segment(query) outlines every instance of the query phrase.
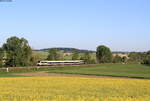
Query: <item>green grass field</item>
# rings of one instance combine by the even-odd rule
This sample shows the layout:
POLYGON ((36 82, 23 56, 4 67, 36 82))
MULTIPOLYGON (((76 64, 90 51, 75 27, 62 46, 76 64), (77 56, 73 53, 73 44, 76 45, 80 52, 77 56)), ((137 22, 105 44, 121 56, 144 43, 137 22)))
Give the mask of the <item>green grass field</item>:
POLYGON ((137 64, 99 64, 101 65, 85 66, 69 66, 63 67, 51 68, 49 71, 49 73, 58 73, 75 74, 90 75, 105 76, 109 76, 120 77, 124 77, 141 78, 150 78, 150 66, 143 65, 137 64))
POLYGON ((126 77, 137 78, 146 78, 150 79, 150 66, 143 65, 139 64, 100 64, 96 65, 92 65, 86 66, 88 65, 76 66, 64 66, 48 67, 42 67, 38 69, 36 68, 17 68, 13 70, 8 73, 4 72, 0 72, 0 77, 18 77, 18 75, 12 75, 15 73, 24 73, 33 72, 46 71, 50 73, 54 73, 73 74, 90 75, 103 76, 122 77, 126 77))
POLYGON ((19 75, 7 74, 1 74, 0 77, 29 77, 27 76, 19 75))

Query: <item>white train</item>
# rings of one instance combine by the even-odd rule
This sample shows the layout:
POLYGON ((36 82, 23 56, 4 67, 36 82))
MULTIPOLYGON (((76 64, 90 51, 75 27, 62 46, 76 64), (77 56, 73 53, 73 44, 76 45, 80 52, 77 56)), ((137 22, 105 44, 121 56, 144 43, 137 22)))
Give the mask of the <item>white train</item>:
POLYGON ((69 60, 65 61, 66 60, 62 61, 40 61, 36 64, 39 66, 47 66, 60 65, 79 65, 84 64, 84 61, 82 60, 69 60))

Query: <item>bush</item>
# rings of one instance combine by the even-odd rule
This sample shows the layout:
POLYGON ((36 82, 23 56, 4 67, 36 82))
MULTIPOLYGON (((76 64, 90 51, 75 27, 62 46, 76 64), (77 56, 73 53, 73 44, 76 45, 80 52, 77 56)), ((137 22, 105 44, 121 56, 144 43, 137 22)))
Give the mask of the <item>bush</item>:
POLYGON ((116 63, 122 63, 122 57, 121 57, 117 55, 114 57, 113 56, 113 61, 111 62, 116 63))
POLYGON ((145 64, 150 64, 150 53, 148 51, 143 62, 145 64))

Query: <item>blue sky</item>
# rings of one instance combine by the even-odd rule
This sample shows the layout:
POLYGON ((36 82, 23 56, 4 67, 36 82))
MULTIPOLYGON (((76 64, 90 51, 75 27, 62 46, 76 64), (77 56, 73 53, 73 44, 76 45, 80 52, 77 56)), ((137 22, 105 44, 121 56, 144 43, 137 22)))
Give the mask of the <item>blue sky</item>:
POLYGON ((10 36, 14 36, 23 37, 27 39, 33 49, 37 49, 53 47, 71 47, 83 49, 95 50, 98 45, 106 45, 112 49, 110 50, 117 51, 145 51, 150 50, 150 0, 12 0, 15 2, 7 3, 0 2, 0 45, 2 45, 10 36))

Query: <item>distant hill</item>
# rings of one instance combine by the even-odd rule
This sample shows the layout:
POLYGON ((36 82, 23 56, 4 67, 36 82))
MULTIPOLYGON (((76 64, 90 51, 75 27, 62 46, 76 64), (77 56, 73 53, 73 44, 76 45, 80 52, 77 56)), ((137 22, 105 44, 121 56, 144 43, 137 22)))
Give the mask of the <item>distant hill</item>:
POLYGON ((81 53, 90 52, 91 53, 95 53, 95 51, 90 50, 86 50, 74 48, 63 48, 59 47, 57 48, 48 48, 36 50, 34 51, 47 51, 51 49, 56 49, 63 52, 70 53, 71 53, 76 50, 80 52, 81 53))
MULTIPOLYGON (((97 51, 89 50, 82 49, 72 48, 65 48, 60 47, 56 48, 47 48, 36 50, 33 51, 40 51, 47 52, 51 49, 56 49, 63 52, 70 53, 71 53, 75 50, 79 51, 81 53, 90 52, 91 53, 95 53, 97 51)), ((111 53, 117 54, 121 53, 122 54, 127 54, 131 52, 116 51, 114 51, 111 53)))

